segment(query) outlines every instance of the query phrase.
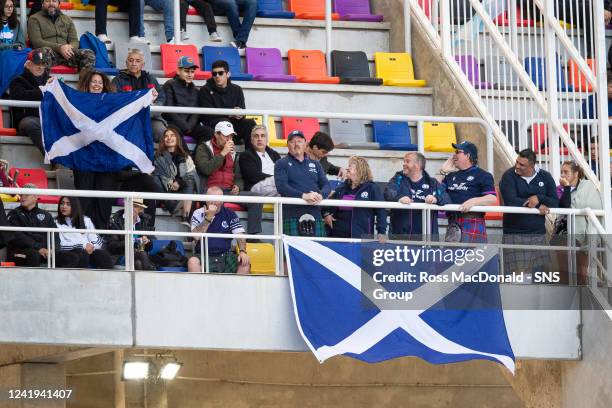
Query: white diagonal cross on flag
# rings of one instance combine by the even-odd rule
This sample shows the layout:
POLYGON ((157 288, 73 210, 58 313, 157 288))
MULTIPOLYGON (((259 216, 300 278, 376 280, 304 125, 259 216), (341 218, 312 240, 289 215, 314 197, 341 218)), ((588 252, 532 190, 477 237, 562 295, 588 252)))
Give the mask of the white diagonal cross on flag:
MULTIPOLYGON (((336 355, 349 353, 360 354, 367 351, 394 331, 399 328, 404 330, 415 339, 431 349, 441 353, 450 354, 472 354, 484 356, 496 359, 514 373, 515 365, 514 361, 508 356, 488 353, 471 349, 448 339, 433 328, 421 318, 420 314, 452 292, 461 284, 450 281, 446 284, 440 283, 431 283, 425 284, 413 291, 413 299, 417 306, 412 310, 382 310, 374 317, 341 341, 334 345, 326 345, 315 349, 302 333, 304 338, 315 355, 321 362, 336 355)), ((361 280, 362 272, 360 267, 336 252, 314 241, 304 238, 283 236, 286 253, 290 246, 305 254, 335 274, 357 290, 361 292, 361 280)), ((485 251, 485 263, 495 255, 494 250, 485 251)), ((291 261, 288 265, 291 278, 291 261)), ((450 274, 449 269, 442 274, 450 274)))
POLYGON ((111 149, 133 162, 143 173, 151 173, 154 169, 152 162, 142 150, 123 136, 113 130, 127 118, 135 114, 152 103, 152 91, 147 92, 136 100, 124 106, 100 122, 92 120, 76 108, 67 98, 58 80, 54 81, 42 88, 43 92, 50 92, 55 98, 73 124, 81 132, 68 136, 64 136, 55 142, 46 155, 46 162, 58 157, 66 156, 96 141, 103 143, 111 149))

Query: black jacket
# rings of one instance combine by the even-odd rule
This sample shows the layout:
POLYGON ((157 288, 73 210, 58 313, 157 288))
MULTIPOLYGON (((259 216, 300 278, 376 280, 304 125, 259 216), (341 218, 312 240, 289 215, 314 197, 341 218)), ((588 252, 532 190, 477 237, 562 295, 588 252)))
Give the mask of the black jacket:
MULTIPOLYGON (((38 101, 42 101, 42 93, 38 87, 45 84, 49 77, 48 70, 41 77, 36 77, 25 67, 22 74, 12 80, 9 86, 9 94, 11 99, 15 100, 38 101)), ((39 117, 39 112, 38 108, 26 108, 15 107, 11 108, 14 126, 17 127, 20 121, 25 117, 30 116, 39 117)))
MULTIPOLYGON (((232 109, 238 107, 245 109, 245 103, 243 91, 241 87, 232 83, 228 78, 227 88, 220 88, 216 86, 213 78, 209 78, 204 86, 202 86, 199 92, 199 106, 203 108, 215 108, 232 109)), ((219 120, 226 119, 226 116, 220 115, 201 115, 201 122, 213 128, 219 120)))
POLYGON ((146 71, 143 70, 138 78, 133 75, 127 70, 122 70, 113 78, 112 83, 115 85, 117 92, 126 92, 147 89, 151 86, 153 86, 159 94, 155 102, 156 105, 165 105, 165 95, 164 91, 156 79, 146 71))
MULTIPOLYGON (((7 218, 2 200, 0 200, 0 226, 9 226, 9 223, 7 218)), ((11 232, 4 231, 0 231, 0 249, 5 247, 9 236, 10 236, 11 232)))
POLYGON ((336 176, 338 175, 341 169, 340 167, 336 166, 329 162, 327 157, 323 157, 320 161, 320 163, 324 170, 326 174, 336 176))
MULTIPOLYGON (((56 228, 53 216, 48 212, 35 206, 32 210, 27 210, 21 206, 9 211, 8 218, 10 226, 23 227, 56 228)), ((8 252, 12 253, 19 250, 26 249, 33 249, 38 250, 42 248, 49 248, 49 243, 47 239, 47 233, 43 232, 31 232, 24 230, 25 231, 11 232, 8 238, 8 252)))
MULTIPOLYGON (((125 251, 125 235, 121 234, 117 234, 115 235, 106 235, 106 242, 108 251, 114 255, 124 255, 125 251)), ((154 231, 155 229, 154 223, 149 215, 145 213, 141 213, 139 216, 141 221, 134 225, 134 230, 141 231, 154 231)), ((109 227, 110 230, 124 230, 125 226, 124 210, 119 210, 111 216, 109 227)), ((151 241, 144 249, 149 252, 152 246, 152 242, 151 241)), ((150 236, 147 237, 152 241, 156 237, 150 236)))
MULTIPOLYGON (((244 189, 249 192, 254 185, 270 176, 274 176, 274 174, 266 174, 262 172, 262 163, 261 159, 257 153, 253 148, 249 148, 239 155, 239 166, 242 173, 244 184, 244 189)), ((268 146, 266 146, 266 151, 275 164, 281 157, 277 152, 268 146)))
MULTIPOLYGON (((165 106, 186 107, 198 107, 198 90, 196 86, 193 82, 188 84, 177 76, 167 81, 163 86, 163 90, 165 94, 165 106)), ((183 133, 189 134, 194 127, 199 123, 199 115, 195 114, 169 113, 163 113, 162 117, 170 124, 177 126, 183 133)))

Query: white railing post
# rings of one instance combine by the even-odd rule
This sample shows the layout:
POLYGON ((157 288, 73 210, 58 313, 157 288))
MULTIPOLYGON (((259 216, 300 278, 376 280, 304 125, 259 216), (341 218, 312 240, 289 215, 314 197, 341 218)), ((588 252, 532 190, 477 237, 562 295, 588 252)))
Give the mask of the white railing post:
POLYGON ((554 122, 559 121, 558 112, 558 76, 563 75, 563 72, 557 72, 559 63, 556 53, 555 41, 556 41, 554 30, 548 22, 548 17, 554 18, 554 0, 544 0, 544 12, 547 18, 543 25, 545 40, 544 39, 546 59, 546 72, 542 74, 546 75, 547 97, 548 108, 547 117, 547 123, 549 143, 550 171, 556 181, 560 176, 560 146, 559 135, 554 126, 554 122))
POLYGON ((512 50, 518 50, 518 40, 517 17, 517 7, 516 0, 508 0, 507 12, 509 18, 510 40, 510 46, 512 50))
POLYGON ((173 1, 173 5, 174 35, 174 42, 175 44, 179 44, 181 43, 180 32, 180 4, 179 0, 175 0, 173 1))
POLYGON ((133 198, 130 196, 124 198, 124 229, 125 249, 124 253, 125 261, 125 271, 134 271, 134 249, 134 234, 128 234, 127 231, 133 231, 134 227, 133 213, 133 198))
POLYGON ((417 121, 417 136, 418 150, 419 152, 424 154, 424 122, 422 121, 417 121))
POLYGON ((331 0, 326 0, 325 7, 325 19, 326 41, 326 59, 328 75, 332 75, 331 53, 332 49, 332 5, 331 0))
MULTIPOLYGON (((27 0, 20 0, 20 27, 22 31, 22 32, 27 33, 27 0)), ((15 8, 12 12, 16 12, 15 8)))
POLYGON ((410 0, 404 0, 403 8, 404 16, 404 33, 405 49, 406 53, 412 55, 411 48, 411 11, 410 6, 411 8, 410 0))
MULTIPOLYGON (((453 58, 452 53, 451 31, 452 29, 450 18, 450 0, 440 0, 439 3, 440 10, 441 28, 440 30, 441 38, 442 53, 446 58, 451 59, 453 58)), ((434 21, 438 18, 434 15, 432 10, 432 17, 434 21)))
MULTIPOLYGON (((609 151, 610 147, 609 140, 608 100, 607 89, 607 73, 606 71, 607 51, 605 31, 603 21, 597 19, 603 17, 603 6, 602 2, 593 2, 595 20, 594 25, 595 34, 593 48, 595 52, 595 59, 597 62, 595 69, 595 73, 599 91, 596 96, 597 100, 597 124, 598 130, 596 134, 599 135, 598 142, 599 152, 599 169, 600 191, 605 214, 604 219, 604 224, 608 233, 612 232, 612 213, 610 171, 609 161, 610 161, 609 151)), ((609 269, 612 265, 606 265, 609 269)))

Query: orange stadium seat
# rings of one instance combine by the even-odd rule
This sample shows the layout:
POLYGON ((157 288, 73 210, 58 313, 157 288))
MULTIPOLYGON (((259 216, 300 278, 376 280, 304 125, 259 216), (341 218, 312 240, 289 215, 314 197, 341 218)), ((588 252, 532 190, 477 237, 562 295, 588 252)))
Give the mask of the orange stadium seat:
MULTIPOLYGON (((28 183, 33 183, 40 189, 48 189, 48 179, 44 169, 13 168, 11 168, 9 172, 10 177, 14 179, 15 171, 19 169, 18 179, 14 180, 19 186, 23 186, 28 183)), ((43 195, 38 198, 40 203, 56 204, 59 203, 59 196, 53 196, 43 195)))
MULTIPOLYGON (((593 89, 592 84, 588 83, 586 77, 580 70, 577 63, 573 59, 569 59, 569 80, 575 91, 584 92, 592 92, 593 89)), ((588 58, 586 62, 588 66, 591 70, 594 74, 596 72, 594 59, 588 58)))
POLYGON ((282 121, 283 139, 291 132, 295 130, 299 130, 303 132, 305 137, 308 142, 312 139, 313 135, 320 130, 319 122, 317 118, 307 118, 287 117, 283 117, 282 121))
MULTIPOLYGON (((295 13, 295 18, 300 19, 320 20, 325 19, 325 0, 289 0, 289 10, 295 13)), ((339 13, 332 13, 332 20, 339 20, 340 18, 339 13)))
MULTIPOLYGON (((503 218, 503 213, 499 212, 487 212, 485 215, 485 220, 502 220, 503 218)), ((501 202, 501 195, 498 187, 497 186, 495 187, 496 193, 496 201, 495 206, 499 206, 502 205, 501 202)))
POLYGON ((289 70, 289 74, 295 76, 298 82, 307 83, 340 84, 340 77, 328 77, 325 58, 324 54, 318 50, 298 50, 292 49, 288 51, 289 70))
MULTIPOLYGON (((193 58, 196 63, 199 61, 197 49, 195 45, 186 45, 164 44, 160 45, 162 64, 162 68, 164 72, 164 77, 171 78, 176 75, 178 59, 183 56, 188 56, 193 58)), ((207 79, 211 77, 211 72, 196 69, 194 79, 207 79)))
POLYGON ((3 111, 1 106, 0 108, 0 135, 5 136, 16 136, 17 134, 17 129, 13 128, 8 128, 4 127, 3 120, 3 111))

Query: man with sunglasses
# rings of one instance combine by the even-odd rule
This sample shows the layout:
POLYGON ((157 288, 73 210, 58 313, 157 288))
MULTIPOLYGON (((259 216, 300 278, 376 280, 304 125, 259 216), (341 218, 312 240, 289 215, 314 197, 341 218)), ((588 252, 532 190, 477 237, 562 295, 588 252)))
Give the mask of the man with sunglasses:
MULTIPOLYGON (((200 88, 199 95, 199 106, 205 108, 230 109, 245 109, 245 103, 244 94, 242 88, 231 81, 231 74, 228 63, 223 60, 218 60, 212 63, 212 78, 208 79, 205 85, 200 88)), ((206 140, 210 140, 213 134, 213 130, 217 123, 221 121, 229 121, 233 126, 238 136, 236 143, 241 144, 244 142, 245 147, 249 149, 251 142, 250 140, 251 132, 256 123, 251 119, 247 119, 241 115, 202 115, 200 119, 208 133, 206 140)))
POLYGON ((469 212, 473 206, 481 206, 496 205, 496 194, 493 175, 478 166, 478 151, 476 146, 469 141, 465 141, 451 146, 456 149, 454 155, 445 162, 436 177, 444 186, 450 199, 450 204, 460 204, 460 212, 447 212, 448 220, 448 226, 445 241, 450 242, 487 242, 487 237, 484 214, 479 212, 469 212))

